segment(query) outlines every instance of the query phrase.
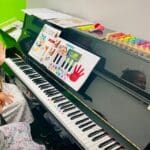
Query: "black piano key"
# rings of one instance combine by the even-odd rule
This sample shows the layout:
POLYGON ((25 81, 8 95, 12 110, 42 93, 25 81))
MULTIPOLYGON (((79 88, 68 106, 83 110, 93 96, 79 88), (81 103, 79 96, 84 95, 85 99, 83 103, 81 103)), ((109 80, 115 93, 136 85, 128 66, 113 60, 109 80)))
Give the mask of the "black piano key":
MULTIPOLYGON (((51 91, 49 87, 48 89, 43 90, 44 93, 47 93, 51 91)), ((52 87, 52 89, 56 90, 55 89, 55 88, 52 87)))
POLYGON ((41 80, 38 80, 33 82, 37 85, 41 85, 39 84, 45 83, 45 82, 41 80))
POLYGON ((69 117, 73 115, 77 114, 81 112, 82 111, 79 110, 75 111, 71 113, 70 112, 67 116, 69 117))
POLYGON ((19 61, 24 61, 20 58, 12 58, 10 59, 14 62, 19 61))
POLYGON ((36 73, 36 74, 29 75, 28 74, 29 78, 33 79, 34 78, 40 77, 40 75, 36 73))
POLYGON ((75 115, 70 118, 72 120, 73 120, 80 117, 80 116, 84 115, 84 113, 80 113, 80 114, 75 115))
POLYGON ((57 89, 53 88, 51 89, 47 89, 47 92, 45 93, 51 93, 56 92, 60 93, 57 89))
POLYGON ((44 93, 56 91, 57 89, 54 87, 51 88, 43 90, 44 92, 44 93))
POLYGON ((89 118, 85 118, 81 120, 80 120, 75 123, 77 125, 86 121, 90 119, 89 118))
POLYGON ((37 84, 44 83, 48 82, 44 79, 42 78, 35 78, 37 79, 33 79, 32 81, 37 84))
POLYGON ((22 71, 26 74, 31 74, 36 73, 33 69, 29 69, 28 70, 24 70, 22 71))
POLYGON ((43 92, 47 95, 49 95, 51 93, 56 92, 58 91, 54 88, 50 89, 43 90, 43 92))
POLYGON ((36 78, 31 80, 34 81, 36 81, 34 82, 41 80, 45 80, 46 81, 44 78, 40 77, 36 78))
POLYGON ((65 97, 61 97, 63 98, 55 99, 56 100, 52 99, 52 101, 55 103, 57 103, 66 99, 65 97))
POLYGON ((67 99, 62 95, 58 95, 60 96, 53 97, 52 100, 57 100, 63 98, 67 99))
POLYGON ((33 82, 37 83, 41 81, 43 81, 43 79, 41 77, 39 78, 32 79, 33 82))
POLYGON ((27 65, 22 66, 18 67, 22 70, 27 69, 31 69, 31 67, 27 65))
POLYGON ((98 140, 103 137, 107 135, 107 133, 105 131, 104 133, 97 136, 92 139, 92 141, 94 141, 98 140))
POLYGON ((63 110, 63 112, 67 112, 76 108, 76 106, 73 106, 69 108, 63 110))
MULTIPOLYGON (((48 82, 45 80, 41 80, 36 84, 41 84, 39 85, 43 84, 42 85, 48 82)), ((49 87, 51 87, 50 85, 49 87)))
POLYGON ((46 89, 52 87, 51 84, 50 84, 46 81, 48 83, 43 82, 45 83, 38 85, 39 88, 43 90, 44 89, 46 89))
POLYGON ((103 142, 104 143, 99 144, 99 146, 97 147, 101 148, 109 144, 110 143, 111 143, 115 140, 112 138, 108 140, 103 142))
POLYGON ((70 107, 74 105, 71 103, 60 107, 60 109, 68 109, 66 108, 70 107))
POLYGON ((105 148, 105 150, 112 150, 110 149, 114 148, 120 144, 117 142, 114 143, 105 148))
POLYGON ((104 132, 104 129, 99 129, 95 131, 94 131, 87 136, 90 137, 94 136, 99 133, 102 132, 104 132))
POLYGON ((20 61, 14 63, 19 66, 23 65, 27 65, 24 63, 26 62, 20 61))
POLYGON ((53 88, 48 90, 53 93, 54 92, 56 92, 60 93, 57 89, 53 88))
POLYGON ((93 121, 89 121, 83 124, 79 125, 79 128, 82 128, 92 123, 93 123, 93 121))
POLYGON ((48 97, 54 96, 60 93, 59 91, 56 91, 54 92, 46 94, 48 95, 48 97))
POLYGON ((42 84, 40 84, 39 87, 42 91, 43 90, 48 89, 52 87, 51 85, 47 85, 44 83, 42 84), (40 86, 43 85, 42 87, 40 86))
POLYGON ((81 130, 84 132, 96 126, 96 124, 93 124, 89 126, 81 130))
POLYGON ((47 95, 52 94, 55 95, 53 94, 57 94, 61 93, 57 90, 51 92, 47 95))
POLYGON ((48 92, 43 92, 48 96, 49 96, 55 92, 50 92, 46 91, 48 92))
POLYGON ((57 105, 57 107, 59 107, 70 103, 70 101, 66 101, 68 102, 63 102, 57 105))

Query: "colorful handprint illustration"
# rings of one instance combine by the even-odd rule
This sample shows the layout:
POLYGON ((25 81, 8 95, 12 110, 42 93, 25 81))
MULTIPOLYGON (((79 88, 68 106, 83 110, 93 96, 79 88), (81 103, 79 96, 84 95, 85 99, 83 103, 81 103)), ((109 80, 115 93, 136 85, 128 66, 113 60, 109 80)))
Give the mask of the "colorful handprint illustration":
POLYGON ((82 65, 76 65, 75 68, 74 68, 72 73, 71 74, 67 74, 67 75, 71 81, 76 82, 80 77, 84 75, 84 68, 82 68, 82 65))

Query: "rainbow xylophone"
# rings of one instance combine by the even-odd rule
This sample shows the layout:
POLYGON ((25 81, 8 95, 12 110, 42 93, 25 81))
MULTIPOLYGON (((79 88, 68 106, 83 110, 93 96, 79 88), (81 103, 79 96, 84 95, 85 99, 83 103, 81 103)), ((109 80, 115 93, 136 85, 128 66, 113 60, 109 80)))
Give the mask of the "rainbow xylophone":
POLYGON ((121 32, 113 32, 115 33, 110 33, 106 35, 105 40, 109 42, 118 46, 120 46, 127 49, 128 50, 141 56, 143 56, 147 58, 150 58, 150 41, 144 40, 136 37, 130 34, 126 34, 121 32))

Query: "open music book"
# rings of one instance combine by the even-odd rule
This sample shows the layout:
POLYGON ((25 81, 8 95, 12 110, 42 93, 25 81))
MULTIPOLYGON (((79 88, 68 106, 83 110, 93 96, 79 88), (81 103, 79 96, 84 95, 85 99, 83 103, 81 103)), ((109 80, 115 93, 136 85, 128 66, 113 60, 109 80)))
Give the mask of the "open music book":
POLYGON ((75 90, 79 90, 86 80, 97 63, 100 59, 101 58, 97 56, 63 39, 59 37, 60 33, 62 33, 58 30, 50 26, 46 25, 45 24, 34 43, 29 52, 29 55, 41 64, 42 64, 51 72, 66 83, 75 90))
POLYGON ((78 18, 62 12, 60 12, 53 10, 45 8, 30 8, 28 9, 23 9, 23 12, 29 15, 32 15, 37 17, 43 20, 47 20, 47 21, 56 25, 62 28, 65 28, 79 26, 88 24, 92 24, 93 23, 84 19, 78 18))

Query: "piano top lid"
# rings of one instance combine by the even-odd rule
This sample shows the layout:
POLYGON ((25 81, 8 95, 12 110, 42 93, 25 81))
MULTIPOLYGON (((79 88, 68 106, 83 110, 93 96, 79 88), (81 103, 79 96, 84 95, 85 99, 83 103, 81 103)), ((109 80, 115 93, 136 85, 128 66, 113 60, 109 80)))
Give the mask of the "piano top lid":
POLYGON ((39 63, 43 65, 47 68, 47 70, 51 72, 75 90, 79 90, 80 88, 84 83, 100 59, 101 58, 97 56, 73 44, 59 37, 60 33, 60 31, 50 26, 46 25, 45 24, 38 36, 30 50, 28 54, 39 63))

